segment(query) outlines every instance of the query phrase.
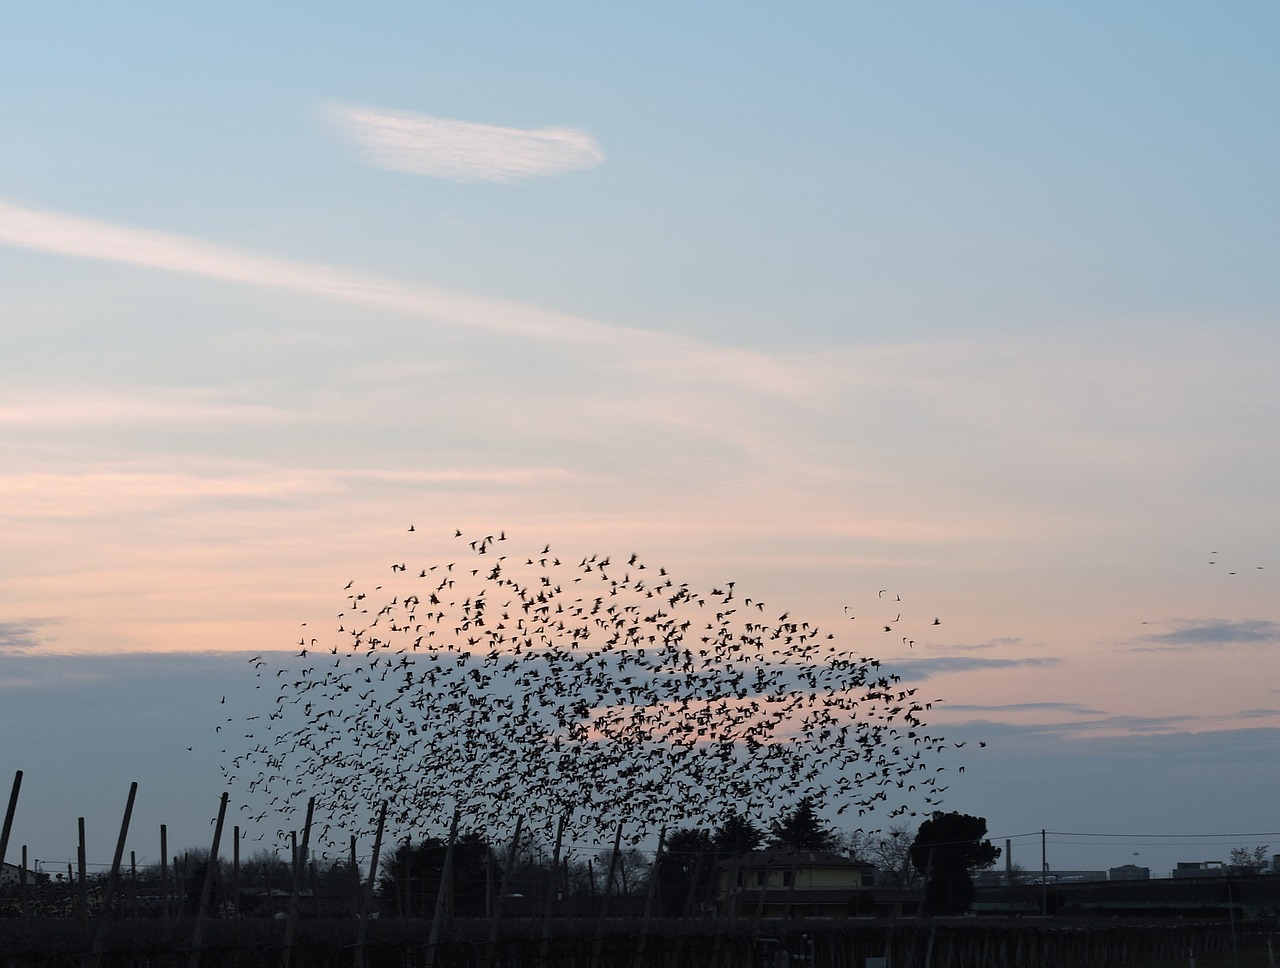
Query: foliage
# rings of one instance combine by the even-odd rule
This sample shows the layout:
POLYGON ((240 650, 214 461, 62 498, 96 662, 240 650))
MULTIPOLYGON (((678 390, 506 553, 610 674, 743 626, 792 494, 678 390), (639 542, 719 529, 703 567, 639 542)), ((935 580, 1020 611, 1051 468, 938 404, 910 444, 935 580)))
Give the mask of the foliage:
MULTIPOLYGON (((378 890, 385 912, 403 917, 428 918, 433 915, 440 887, 448 843, 441 838, 429 838, 416 845, 406 842, 400 844, 394 853, 382 862, 378 890)), ((489 884, 498 885, 501 871, 489 867, 492 861, 488 845, 480 834, 469 832, 458 836, 454 845, 451 870, 452 896, 456 916, 472 917, 483 916, 486 912, 489 884)))
POLYGON ((921 824, 910 850, 911 863, 926 877, 926 901, 933 913, 952 914, 968 911, 973 895, 972 870, 990 866, 1002 853, 986 839, 987 827, 985 819, 955 812, 946 813, 939 811, 921 824))
POLYGON ((248 890, 265 889, 274 891, 289 890, 293 881, 291 864, 275 851, 267 848, 261 848, 240 863, 240 887, 248 890))
POLYGON ((1268 848, 1267 844, 1250 849, 1241 847, 1232 849, 1226 869, 1229 873, 1237 875, 1254 875, 1262 873, 1270 863, 1267 854, 1268 848))
POLYGON ((710 896, 714 888, 716 849, 711 833, 703 829, 683 827, 668 835, 662 853, 656 861, 655 874, 664 913, 671 918, 695 913, 697 904, 710 896))
POLYGON ((876 884, 904 889, 914 887, 919 877, 911 862, 911 848, 915 834, 906 824, 899 824, 882 831, 869 832, 861 830, 851 831, 844 839, 844 847, 853 858, 876 866, 876 884))
POLYGON ((765 836, 763 832, 747 815, 727 810, 722 816, 713 837, 713 843, 719 853, 726 856, 735 856, 759 849, 764 842, 765 836))
POLYGON ((634 848, 624 848, 619 851, 616 860, 612 860, 612 850, 600 851, 596 856, 593 868, 596 893, 612 896, 625 896, 642 894, 647 890, 648 878, 652 864, 645 854, 634 848), (611 865, 613 869, 613 884, 607 884, 611 865))
POLYGON ((792 810, 771 824, 770 844, 774 846, 792 848, 802 851, 830 851, 838 845, 838 835, 819 818, 813 798, 806 796, 800 800, 792 810))

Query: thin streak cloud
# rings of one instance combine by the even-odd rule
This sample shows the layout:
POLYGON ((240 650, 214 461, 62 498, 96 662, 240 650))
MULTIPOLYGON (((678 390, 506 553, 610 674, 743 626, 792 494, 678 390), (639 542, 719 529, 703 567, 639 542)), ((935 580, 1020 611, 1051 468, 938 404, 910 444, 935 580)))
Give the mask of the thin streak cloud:
POLYGON ((774 362, 762 354, 708 344, 685 337, 603 323, 515 302, 383 278, 345 268, 256 254, 179 235, 112 224, 98 220, 29 208, 0 199, 0 243, 59 255, 132 265, 255 286, 286 290, 335 299, 450 324, 572 346, 605 348, 622 364, 674 380, 690 374, 703 381, 718 380, 776 394, 796 393, 804 384, 802 371, 774 362))
POLYGON ((908 659, 899 658, 885 663, 886 667, 892 666, 892 671, 911 681, 921 681, 940 674, 998 669, 1050 667, 1059 665, 1061 660, 1055 657, 1001 658, 985 658, 961 656, 940 656, 932 658, 908 659))
POLYGON ((326 114, 344 139, 359 147, 363 160, 372 167, 456 181, 510 182, 533 177, 558 175, 594 167, 604 162, 604 153, 596 140, 587 133, 569 128, 519 129, 340 103, 327 106, 326 114))
POLYGON ((1175 630, 1143 637, 1140 644, 1129 651, 1161 651, 1200 648, 1216 648, 1233 645, 1251 645, 1274 644, 1280 641, 1280 623, 1268 620, 1202 620, 1183 623, 1175 630))
POLYGON ((49 619, 38 619, 34 620, 0 622, 0 654, 30 651, 41 644, 40 627, 51 623, 49 619))

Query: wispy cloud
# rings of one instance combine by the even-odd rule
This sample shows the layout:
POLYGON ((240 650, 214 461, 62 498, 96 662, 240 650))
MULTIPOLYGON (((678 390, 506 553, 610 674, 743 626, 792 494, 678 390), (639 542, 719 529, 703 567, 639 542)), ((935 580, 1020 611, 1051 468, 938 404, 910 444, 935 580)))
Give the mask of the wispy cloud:
POLYGON ((41 639, 38 630, 43 626, 49 624, 51 620, 46 619, 42 620, 35 620, 0 622, 0 653, 25 652, 35 648, 41 644, 41 639))
POLYGON ((994 649, 1016 647, 1022 647, 1023 643, 1021 637, 998 637, 982 643, 962 644, 943 644, 928 646, 929 650, 941 652, 963 652, 984 651, 994 649))
POLYGON ((972 671, 1036 667, 1048 667, 1060 664, 1061 659, 1054 657, 998 658, 984 658, 960 656, 939 656, 931 658, 908 659, 895 659, 885 663, 886 668, 892 665, 892 671, 902 676, 905 680, 916 681, 943 674, 972 671))
POLYGON ((1247 645, 1280 643, 1280 623, 1269 620, 1228 620, 1214 619, 1182 622, 1172 631, 1145 636, 1129 651, 1162 651, 1201 648, 1216 648, 1233 645, 1247 645))
POLYGON ((614 325, 511 301, 389 279, 341 267, 266 256, 179 235, 113 224, 93 219, 30 208, 0 199, 0 243, 59 255, 133 265, 247 285, 286 290, 363 305, 438 322, 555 343, 575 349, 603 349, 610 352, 611 365, 640 369, 672 383, 691 376, 704 383, 719 381, 774 395, 800 393, 805 384, 803 371, 759 353, 712 345, 682 336, 614 325))
POLYGON ((0 475, 0 502, 9 508, 19 508, 25 518, 55 517, 60 518, 167 503, 209 500, 273 500, 334 495, 351 489, 360 490, 376 485, 409 490, 441 486, 474 489, 495 486, 511 489, 562 486, 575 480, 573 472, 553 466, 477 466, 446 468, 337 468, 321 467, 280 469, 274 466, 191 460, 182 469, 163 468, 157 463, 110 463, 73 470, 48 469, 0 475))
POLYGON ((980 704, 947 704, 946 709, 951 712, 1058 712, 1076 715, 1102 715, 1104 711, 1074 703, 1045 701, 1005 704, 986 705, 980 704))
POLYGON ((384 169, 458 181, 509 182, 532 177, 554 175, 591 168, 604 162, 604 153, 592 135, 571 128, 518 129, 343 103, 328 104, 325 114, 344 138, 357 146, 367 164, 384 169))

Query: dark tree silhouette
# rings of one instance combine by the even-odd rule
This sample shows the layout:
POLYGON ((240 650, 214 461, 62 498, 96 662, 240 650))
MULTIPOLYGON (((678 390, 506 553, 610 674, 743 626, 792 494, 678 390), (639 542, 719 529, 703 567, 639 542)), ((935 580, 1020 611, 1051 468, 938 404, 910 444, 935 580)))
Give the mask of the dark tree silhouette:
POLYGON ((713 836, 713 843, 720 854, 726 856, 740 855, 759 849, 765 841, 765 834, 747 815, 729 811, 723 816, 713 836))
POLYGON ((667 836, 664 848, 656 863, 656 873, 663 910, 669 916, 675 917, 697 913, 696 905, 709 897, 713 891, 717 853, 711 832, 686 826, 677 830, 667 836), (691 898, 695 907, 687 911, 691 898))
POLYGON ((838 844, 838 835, 819 818, 813 798, 805 797, 799 801, 791 812, 785 814, 771 825, 770 844, 779 847, 788 847, 801 851, 830 851, 838 844))
POLYGON ((986 819, 955 812, 946 813, 939 811, 921 824, 910 853, 912 863, 926 878, 926 901, 932 913, 949 914, 961 913, 969 909, 973 895, 972 871, 989 866, 1000 856, 1001 851, 986 840, 987 828, 986 819))
MULTIPOLYGON (((402 843, 393 854, 382 861, 379 883, 379 895, 386 913, 412 918, 430 918, 434 911, 448 844, 441 838, 429 838, 418 844, 402 843)), ((480 834, 470 832, 459 836, 455 842, 452 861, 452 890, 453 914, 464 917, 476 917, 485 915, 487 885, 500 883, 500 870, 485 871, 491 857, 488 846, 480 834)))

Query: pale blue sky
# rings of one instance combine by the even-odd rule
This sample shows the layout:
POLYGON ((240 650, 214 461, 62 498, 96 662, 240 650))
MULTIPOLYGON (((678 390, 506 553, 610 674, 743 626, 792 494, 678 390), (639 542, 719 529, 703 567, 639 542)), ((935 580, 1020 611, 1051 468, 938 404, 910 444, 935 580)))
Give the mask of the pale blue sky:
MULTIPOLYGON (((888 585, 909 601, 914 651, 868 627, 850 645, 915 671, 955 707, 939 723, 992 740, 955 807, 991 816, 993 829, 1053 827, 1063 797, 1000 790, 1035 753, 1081 789, 1074 828, 1132 813, 1106 744, 1140 743, 1153 764, 1173 763, 1189 743, 1248 748, 1262 775, 1280 776, 1256 736, 1280 729, 1277 391, 1279 10, 1269 5, 1071 4, 932 5, 536 5, 228 6, 198 11, 155 5, 9 7, 0 16, 0 647, 0 687, 36 703, 69 654, 287 649, 300 622, 324 622, 347 579, 374 579, 401 556, 444 553, 404 543, 409 521, 434 543, 458 526, 582 554, 640 552, 698 586, 735 578, 757 596, 832 626, 888 585), (1099 773, 1081 776, 1087 743, 1099 773)), ((61 789, 82 765, 64 741, 13 750, 32 791, 61 789)), ((1206 782, 1195 825, 1252 830, 1257 814, 1216 779, 1206 782)), ((1193 814, 1164 803, 1149 822, 1171 830, 1193 814)))

